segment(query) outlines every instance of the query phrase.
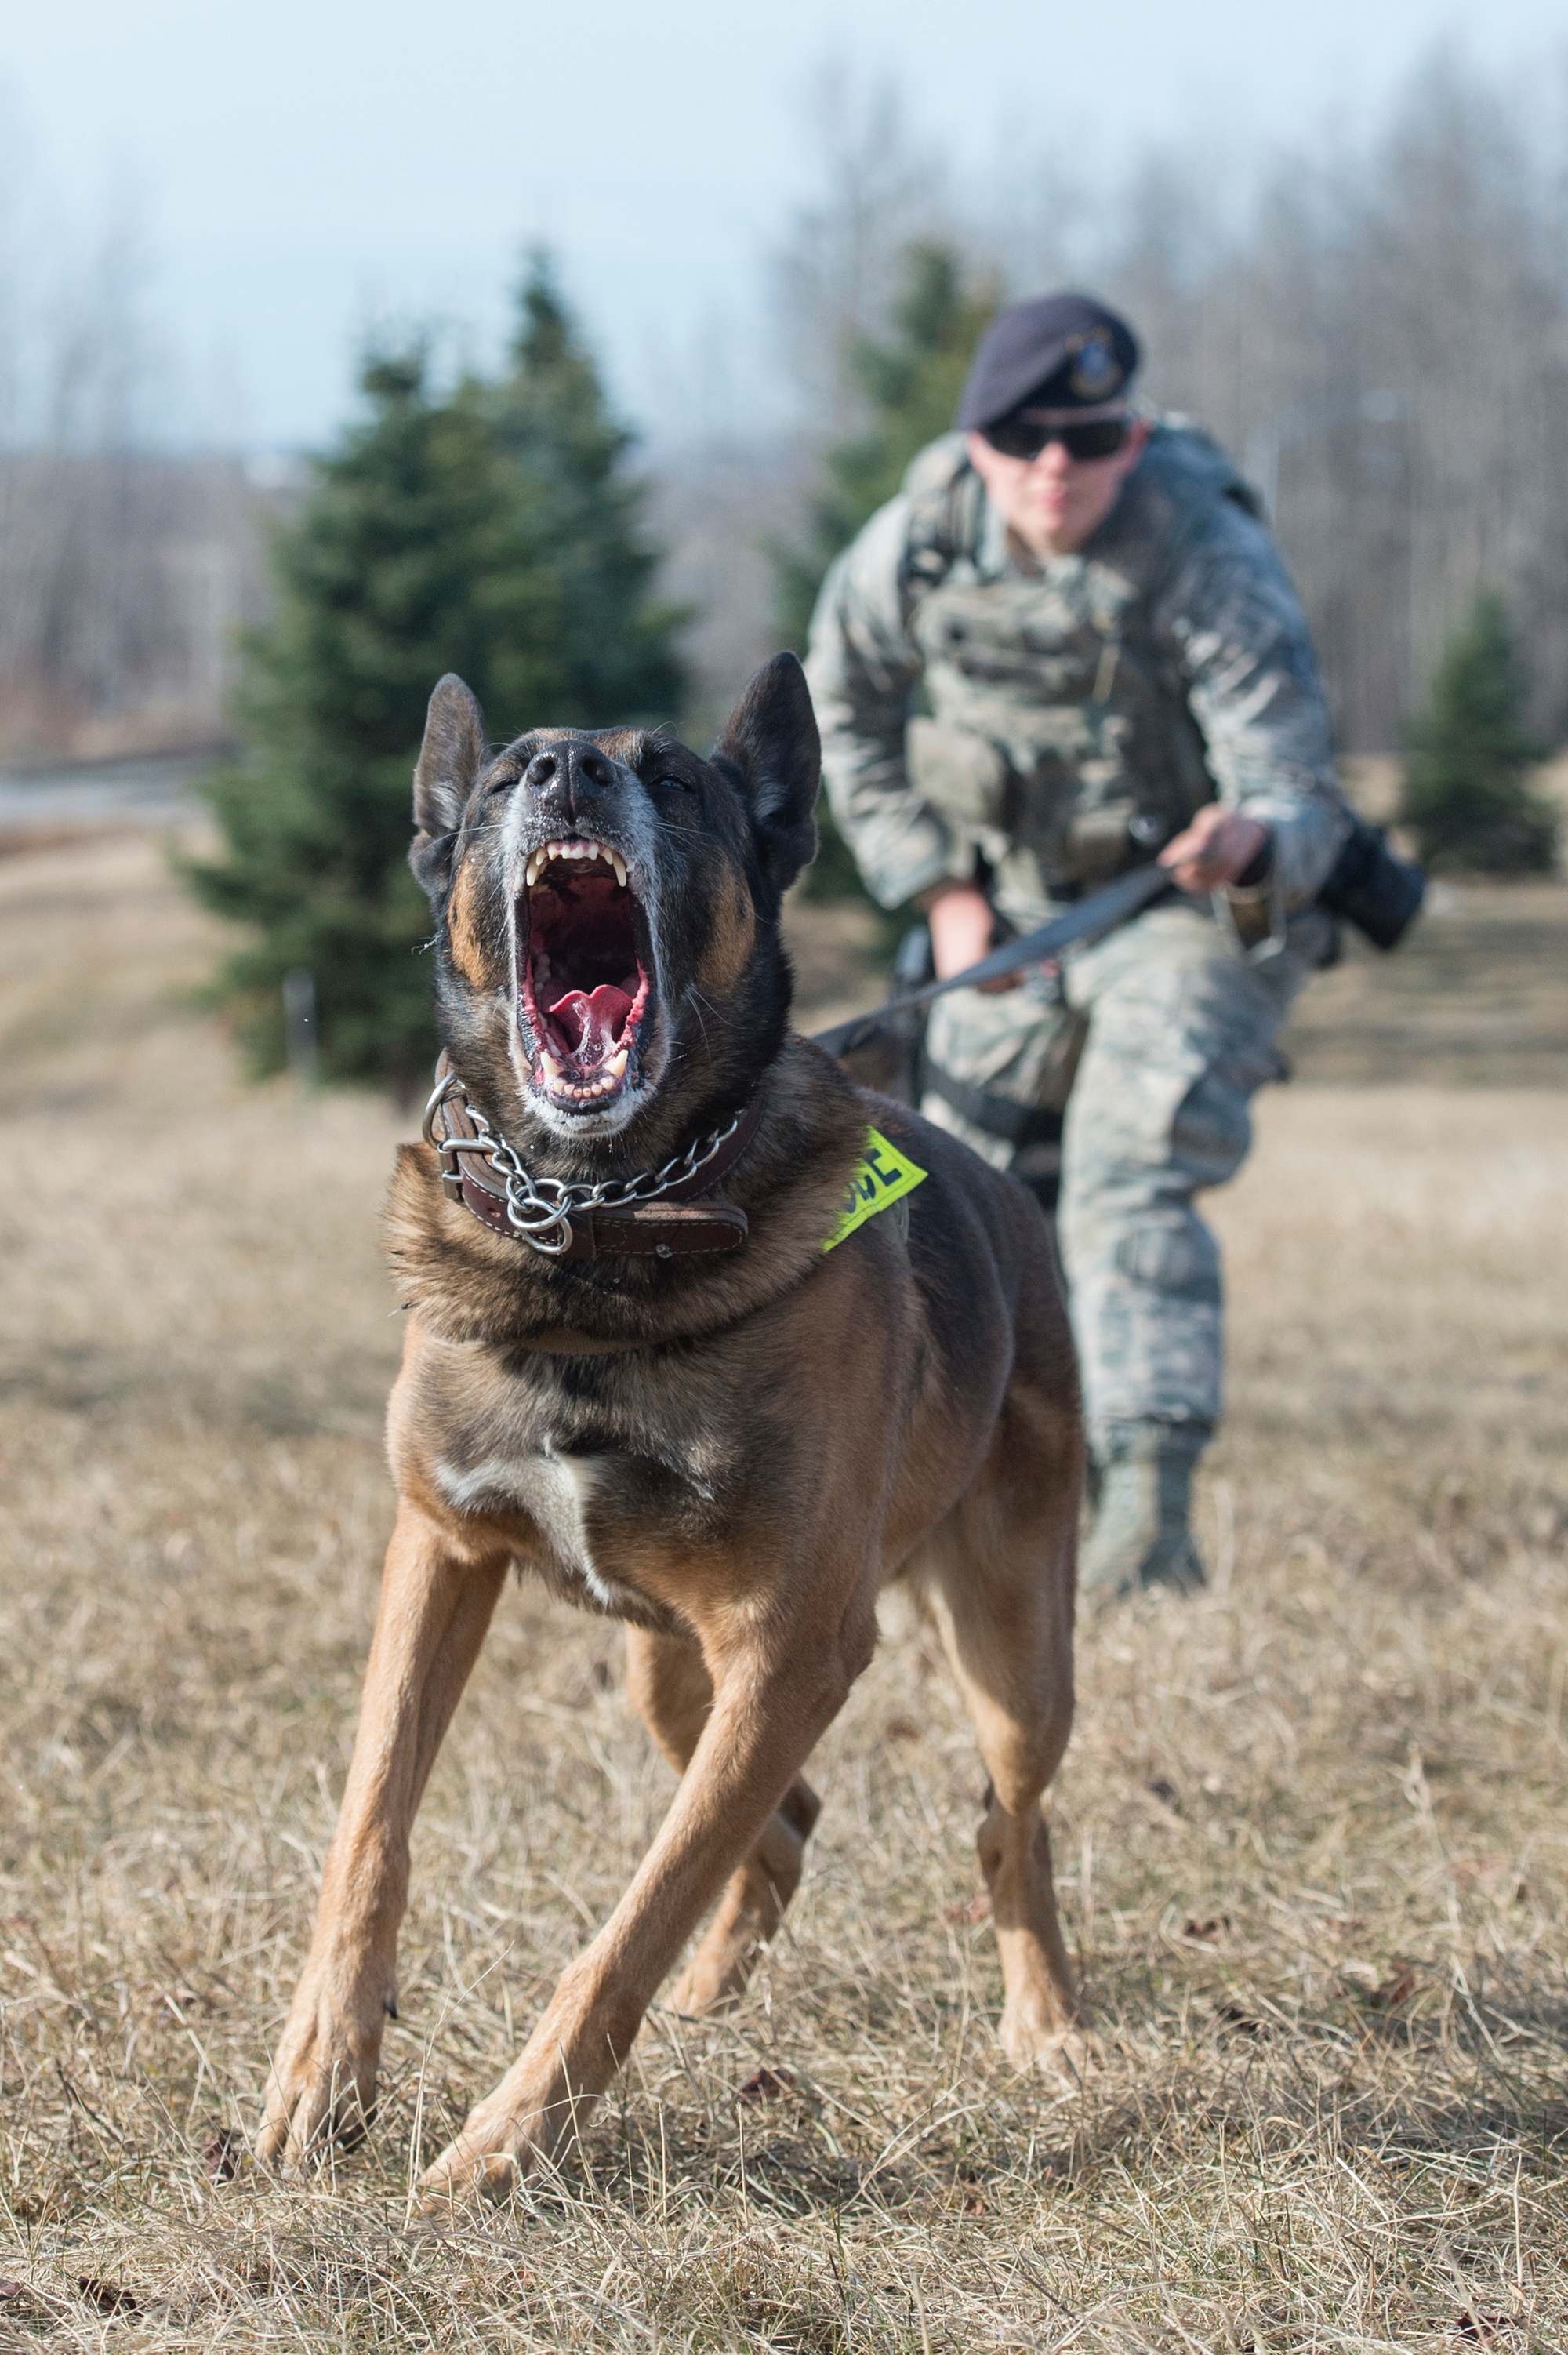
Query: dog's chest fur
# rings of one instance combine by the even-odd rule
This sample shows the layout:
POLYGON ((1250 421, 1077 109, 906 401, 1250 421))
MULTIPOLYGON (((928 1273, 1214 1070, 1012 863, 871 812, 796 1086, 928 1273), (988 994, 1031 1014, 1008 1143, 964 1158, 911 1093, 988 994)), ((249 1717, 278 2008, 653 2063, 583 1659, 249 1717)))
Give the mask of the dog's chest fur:
POLYGON ((514 1541, 518 1559, 535 1567, 567 1599, 646 1624, 663 1626, 668 1614, 641 1587, 638 1559, 711 1535, 724 1513, 719 1493, 730 1472, 712 1441, 693 1432, 680 1438, 638 1427, 638 1421, 573 1401, 550 1379, 501 1377, 469 1392, 463 1412, 448 1410, 425 1426, 437 1442, 426 1460, 430 1483, 449 1509, 464 1519, 500 1525, 514 1541))
POLYGON ((466 1467, 443 1457, 436 1465, 436 1481, 448 1503, 461 1513, 501 1517, 522 1513, 535 1526, 546 1557, 540 1564, 558 1585, 586 1588, 588 1596, 607 1610, 620 1614, 641 1598, 598 1557, 606 1550, 599 1529, 590 1528, 589 1512, 600 1480, 613 1483, 619 1465, 616 1455, 559 1452, 546 1437, 538 1453, 488 1455, 466 1467))

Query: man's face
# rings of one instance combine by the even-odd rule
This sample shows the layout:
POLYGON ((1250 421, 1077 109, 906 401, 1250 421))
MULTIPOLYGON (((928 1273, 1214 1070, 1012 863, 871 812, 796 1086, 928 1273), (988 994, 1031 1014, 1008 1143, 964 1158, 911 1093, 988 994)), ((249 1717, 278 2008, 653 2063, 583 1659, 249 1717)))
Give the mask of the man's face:
MULTIPOLYGON (((1150 429, 1143 419, 1131 419, 1122 448, 1104 459, 1074 459, 1060 440, 1051 440, 1033 459, 1005 455, 976 431, 966 435, 967 453, 1007 527, 1029 549, 1041 556, 1068 555, 1078 550, 1110 514, 1123 485, 1142 454, 1150 429)), ((1077 425, 1126 415, 1123 410, 1110 404, 1097 410, 1037 413, 1040 424, 1077 425)))

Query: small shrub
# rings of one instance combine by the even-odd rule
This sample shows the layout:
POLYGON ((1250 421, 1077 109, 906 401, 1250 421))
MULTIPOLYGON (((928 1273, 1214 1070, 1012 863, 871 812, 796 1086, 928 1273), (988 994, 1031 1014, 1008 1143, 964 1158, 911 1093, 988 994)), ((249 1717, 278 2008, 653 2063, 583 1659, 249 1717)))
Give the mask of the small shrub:
POLYGON ((1433 679, 1427 710, 1408 732, 1409 758, 1402 816, 1418 836, 1423 859, 1436 871, 1464 868, 1499 874, 1550 871, 1553 862, 1558 818, 1552 805, 1529 785, 1526 773, 1544 753, 1523 725, 1526 687, 1503 601, 1492 591, 1478 595, 1465 621, 1449 639, 1433 679))

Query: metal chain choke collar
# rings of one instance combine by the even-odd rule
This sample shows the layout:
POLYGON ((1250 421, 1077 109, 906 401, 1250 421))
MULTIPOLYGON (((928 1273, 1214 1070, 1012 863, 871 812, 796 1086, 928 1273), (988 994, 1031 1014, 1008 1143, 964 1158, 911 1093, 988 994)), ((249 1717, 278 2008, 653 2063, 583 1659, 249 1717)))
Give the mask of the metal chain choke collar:
POLYGON ((698 1175, 719 1153, 739 1127, 747 1108, 743 1107, 723 1126, 697 1139, 657 1169, 625 1179, 572 1182, 535 1176, 527 1169, 506 1137, 492 1130, 484 1115, 473 1106, 457 1072, 450 1071, 436 1083, 425 1109, 421 1134, 440 1157, 444 1183, 452 1193, 461 1192, 461 1155, 480 1155, 503 1183, 507 1218, 516 1234, 545 1256, 563 1257, 572 1246, 571 1218, 601 1210, 614 1212, 653 1201, 698 1175), (454 1097, 461 1098, 463 1114, 477 1134, 471 1138, 438 1134, 436 1124, 442 1107, 454 1097))

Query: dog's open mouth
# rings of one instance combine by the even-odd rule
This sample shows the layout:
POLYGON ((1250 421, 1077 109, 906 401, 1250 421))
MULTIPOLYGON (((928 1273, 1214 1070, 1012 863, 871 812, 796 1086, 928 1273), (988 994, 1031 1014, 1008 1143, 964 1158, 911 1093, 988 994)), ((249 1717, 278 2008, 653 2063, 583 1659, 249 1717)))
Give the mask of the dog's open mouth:
POLYGON ((575 837, 551 841, 530 854, 516 922, 519 997, 531 1037, 534 1086, 562 1108, 599 1109, 622 1092, 635 1071, 640 1031, 651 993, 647 929, 621 855, 592 838, 575 837))

